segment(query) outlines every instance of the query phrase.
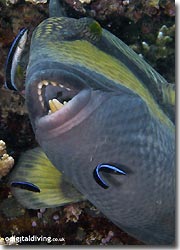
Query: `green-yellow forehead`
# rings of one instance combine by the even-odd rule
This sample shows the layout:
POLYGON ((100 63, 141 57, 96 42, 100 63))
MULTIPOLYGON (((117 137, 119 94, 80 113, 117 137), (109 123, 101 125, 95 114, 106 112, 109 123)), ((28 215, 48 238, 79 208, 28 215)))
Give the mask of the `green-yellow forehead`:
POLYGON ((36 29, 34 33, 34 39, 37 39, 41 41, 44 39, 53 41, 53 38, 55 41, 60 40, 64 40, 82 38, 86 39, 90 41, 96 41, 100 39, 102 33, 102 29, 98 22, 92 19, 88 18, 77 19, 69 18, 52 17, 52 18, 47 19, 40 24, 36 29))

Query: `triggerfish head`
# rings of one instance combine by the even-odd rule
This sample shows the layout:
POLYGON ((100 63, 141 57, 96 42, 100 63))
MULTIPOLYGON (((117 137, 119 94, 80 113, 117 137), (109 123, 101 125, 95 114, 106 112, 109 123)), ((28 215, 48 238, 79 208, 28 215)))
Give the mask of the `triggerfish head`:
POLYGON ((12 177, 14 194, 20 202, 30 208, 57 206, 57 202, 52 202, 59 194, 61 189, 65 192, 69 182, 77 192, 73 200, 87 199, 92 203, 106 216, 121 229, 147 244, 156 245, 175 244, 175 128, 171 111, 175 103, 175 96, 174 87, 167 83, 163 77, 119 39, 99 25, 95 20, 88 18, 78 19, 54 16, 43 21, 33 32, 26 75, 26 102, 33 129, 37 140, 40 146, 55 167, 52 172, 46 167, 37 167, 40 162, 36 159, 36 165, 31 167, 31 154, 29 153, 28 165, 25 169, 25 160, 12 177), (66 184, 60 182, 56 189, 59 193, 53 192, 47 193, 61 176, 67 180, 66 184), (29 190, 37 186, 41 192, 34 192, 29 190), (46 185, 47 194, 41 196, 46 185), (33 199, 27 198, 29 193, 33 199), (32 182, 35 186, 27 184, 32 182), (52 194, 53 198, 48 204, 52 194), (19 188, 22 183, 23 189, 19 188), (26 185, 30 187, 25 190, 26 185))

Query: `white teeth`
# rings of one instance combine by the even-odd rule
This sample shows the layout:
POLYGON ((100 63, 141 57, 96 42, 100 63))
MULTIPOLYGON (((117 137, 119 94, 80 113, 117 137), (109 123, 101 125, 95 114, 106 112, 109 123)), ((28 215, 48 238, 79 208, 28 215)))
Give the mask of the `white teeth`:
POLYGON ((38 85, 38 89, 42 89, 43 85, 46 86, 48 85, 48 82, 44 80, 44 81, 39 82, 38 85))
POLYGON ((49 115, 57 111, 62 108, 62 107, 68 103, 67 101, 64 101, 63 104, 56 99, 51 99, 53 100, 49 100, 49 105, 50 109, 48 113, 48 115, 49 115))
POLYGON ((66 90, 71 91, 71 89, 70 88, 66 88, 66 90))
MULTIPOLYGON (((38 87, 37 92, 39 100, 43 108, 44 108, 43 98, 42 95, 42 90, 43 86, 51 85, 54 86, 58 86, 62 88, 68 90, 66 91, 71 91, 71 89, 67 87, 65 87, 61 84, 59 84, 55 82, 51 81, 49 82, 45 80, 42 81, 38 83, 38 87)), ((58 101, 61 105, 61 107, 67 103, 65 100, 62 105, 62 103, 61 103, 57 100, 58 101)), ((53 98, 53 105, 57 104, 56 103, 56 101, 54 103, 55 98, 54 100, 53 98)), ((58 105, 56 108, 60 108, 58 105)), ((52 113, 51 111, 53 110, 51 110, 50 113, 52 113)))
POLYGON ((43 82, 39 82, 38 85, 38 89, 42 89, 43 84, 41 83, 43 82))
POLYGON ((41 95, 39 96, 39 100, 41 103, 43 99, 41 95))
POLYGON ((50 84, 54 86, 58 86, 58 84, 54 82, 50 82, 50 84))
POLYGON ((47 86, 48 84, 48 82, 47 81, 43 81, 43 85, 47 86))
POLYGON ((56 99, 51 99, 53 100, 49 100, 49 105, 51 113, 53 113, 57 111, 63 107, 64 105, 61 103, 56 99))
POLYGON ((41 93, 41 89, 38 88, 38 94, 40 97, 41 93))

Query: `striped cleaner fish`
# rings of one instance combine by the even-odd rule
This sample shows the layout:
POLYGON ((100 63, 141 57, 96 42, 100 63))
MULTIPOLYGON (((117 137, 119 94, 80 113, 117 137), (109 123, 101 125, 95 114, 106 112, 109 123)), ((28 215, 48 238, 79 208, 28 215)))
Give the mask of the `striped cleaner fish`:
POLYGON ((27 30, 28 29, 24 28, 20 30, 20 31, 16 38, 15 38, 13 42, 10 50, 8 55, 5 67, 5 72, 6 78, 5 87, 12 90, 18 91, 18 89, 15 83, 15 77, 18 67, 19 69, 19 64, 21 57, 21 55, 24 49, 26 43, 27 37, 27 30))
POLYGON ((43 151, 39 148, 25 153, 11 177, 12 189, 13 193, 22 204, 29 208, 51 207, 85 199, 91 201, 108 218, 119 227, 133 236, 147 244, 158 245, 175 244, 175 131, 173 109, 175 102, 175 91, 173 86, 167 83, 165 79, 118 38, 100 26, 95 20, 88 18, 75 19, 66 17, 58 16, 57 2, 51 1, 51 17, 43 21, 34 31, 31 41, 30 54, 26 74, 26 102, 33 129, 37 140, 43 151))

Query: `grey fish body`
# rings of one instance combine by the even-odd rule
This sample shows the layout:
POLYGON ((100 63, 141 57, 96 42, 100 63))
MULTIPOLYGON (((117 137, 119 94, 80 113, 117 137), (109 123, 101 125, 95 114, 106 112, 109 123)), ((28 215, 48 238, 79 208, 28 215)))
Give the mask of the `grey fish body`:
POLYGON ((37 139, 49 158, 80 192, 107 216, 111 220, 118 226, 137 238, 148 244, 170 244, 174 239, 174 233, 175 227, 173 219, 174 215, 175 190, 174 181, 174 173, 172 171, 172 167, 174 156, 174 135, 165 128, 151 117, 143 102, 138 97, 125 95, 120 96, 112 96, 105 101, 86 119, 80 124, 66 133, 58 135, 59 128, 43 132, 40 128, 36 133, 37 139), (123 169, 127 174, 126 176, 104 174, 103 177, 110 186, 108 190, 105 190, 94 181, 93 174, 94 167, 102 162, 112 163, 117 166, 121 164, 128 166, 123 169))
POLYGON ((170 118, 169 112, 164 106, 163 90, 168 82, 140 58, 120 40, 101 28, 95 21, 85 18, 78 20, 66 18, 50 18, 41 23, 34 32, 32 37, 30 55, 26 79, 26 101, 31 122, 38 142, 52 163, 73 185, 78 190, 113 222, 121 228, 138 239, 148 244, 173 244, 175 239, 175 144, 174 125, 170 118), (94 179, 93 172, 96 166, 101 163, 124 167, 120 169, 127 175, 118 175, 107 173, 102 173, 103 178, 108 185, 108 189, 102 188, 94 179), (48 100, 58 99, 61 107, 54 113, 48 115, 48 100), (62 103, 67 100, 69 102, 62 107, 62 103))

